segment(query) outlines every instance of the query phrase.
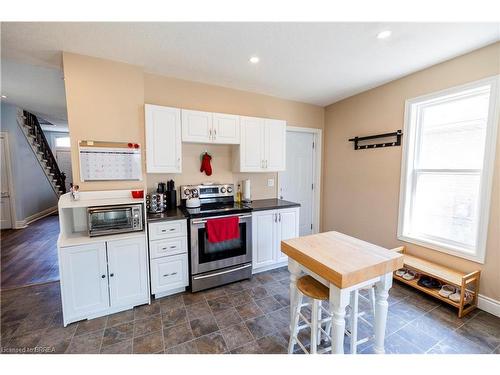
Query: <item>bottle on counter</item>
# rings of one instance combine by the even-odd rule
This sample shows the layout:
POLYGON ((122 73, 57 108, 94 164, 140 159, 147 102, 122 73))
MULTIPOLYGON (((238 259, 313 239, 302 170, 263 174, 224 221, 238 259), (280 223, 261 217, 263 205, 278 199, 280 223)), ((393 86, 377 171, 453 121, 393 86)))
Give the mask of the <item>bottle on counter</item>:
POLYGON ((241 185, 239 183, 237 187, 236 197, 236 201, 237 203, 241 203, 242 199, 241 185))

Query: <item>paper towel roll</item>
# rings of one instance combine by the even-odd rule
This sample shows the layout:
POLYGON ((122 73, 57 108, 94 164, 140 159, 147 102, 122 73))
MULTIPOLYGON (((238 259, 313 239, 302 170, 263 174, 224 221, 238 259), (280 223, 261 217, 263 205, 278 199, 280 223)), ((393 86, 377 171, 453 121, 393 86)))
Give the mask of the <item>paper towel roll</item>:
POLYGON ((243 181, 242 182, 243 189, 242 196, 243 194, 242 200, 246 202, 250 202, 251 200, 251 186, 250 181, 251 180, 247 179, 243 181))

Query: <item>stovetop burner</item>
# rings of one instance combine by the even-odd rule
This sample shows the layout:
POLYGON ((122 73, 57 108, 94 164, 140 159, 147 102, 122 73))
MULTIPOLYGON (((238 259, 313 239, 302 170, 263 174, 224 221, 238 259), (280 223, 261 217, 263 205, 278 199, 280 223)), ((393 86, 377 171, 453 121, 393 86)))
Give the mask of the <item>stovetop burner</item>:
POLYGON ((225 203, 211 203, 203 204, 198 208, 187 208, 181 205, 181 209, 185 215, 191 218, 206 217, 213 216, 228 215, 240 213, 249 212, 253 209, 243 204, 235 202, 225 203))

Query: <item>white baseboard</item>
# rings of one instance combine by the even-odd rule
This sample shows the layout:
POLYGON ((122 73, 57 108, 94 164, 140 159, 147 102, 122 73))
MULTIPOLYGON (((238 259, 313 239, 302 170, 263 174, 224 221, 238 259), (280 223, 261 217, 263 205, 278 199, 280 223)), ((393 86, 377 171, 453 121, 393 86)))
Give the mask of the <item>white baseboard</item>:
POLYGON ((57 205, 48 208, 42 211, 37 213, 30 216, 25 219, 26 223, 26 224, 30 224, 42 218, 52 214, 58 210, 58 209, 57 205))
POLYGON ((58 207, 57 206, 53 206, 46 209, 42 211, 32 215, 28 217, 23 220, 19 220, 14 223, 14 229, 21 229, 25 228, 30 224, 42 218, 52 214, 57 211, 58 207))
POLYGON ((478 308, 489 313, 494 315, 500 317, 500 301, 495 300, 489 297, 479 294, 478 299, 478 308))

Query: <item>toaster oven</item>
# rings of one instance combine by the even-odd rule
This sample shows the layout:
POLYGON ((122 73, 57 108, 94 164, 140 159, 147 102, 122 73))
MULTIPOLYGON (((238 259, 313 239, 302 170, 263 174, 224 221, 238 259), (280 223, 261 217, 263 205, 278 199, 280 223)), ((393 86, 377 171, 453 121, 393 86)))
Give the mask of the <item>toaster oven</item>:
POLYGON ((88 207, 87 211, 88 217, 88 233, 90 237, 105 235, 109 235, 129 232, 142 231, 144 230, 144 223, 143 204, 137 204, 109 206, 88 207))

